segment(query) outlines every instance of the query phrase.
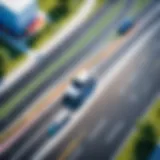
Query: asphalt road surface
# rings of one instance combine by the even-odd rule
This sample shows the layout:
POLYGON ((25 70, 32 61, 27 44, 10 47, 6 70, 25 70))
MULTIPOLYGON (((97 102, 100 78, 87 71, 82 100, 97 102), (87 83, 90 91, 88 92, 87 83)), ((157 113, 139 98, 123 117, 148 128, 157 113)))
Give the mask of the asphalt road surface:
MULTIPOLYGON (((82 121, 52 153, 45 159, 56 159, 60 153, 64 151, 68 143, 81 132, 86 131, 88 132, 88 137, 82 142, 80 147, 84 149, 76 149, 79 150, 83 150, 82 154, 80 154, 80 159, 93 159, 93 157, 97 159, 99 158, 103 159, 110 158, 121 143, 123 138, 127 135, 129 131, 135 123, 136 118, 143 113, 144 110, 159 89, 159 78, 158 73, 160 65, 158 51, 158 44, 156 43, 158 36, 156 32, 157 37, 153 36, 143 49, 138 52, 136 58, 131 61, 126 68, 119 75, 112 83, 109 88, 105 90, 101 97, 98 100, 93 106, 92 112, 88 115, 82 121), (98 132, 93 129, 100 125, 102 125, 98 132), (150 54, 152 50, 154 54, 150 54), (93 134, 95 131, 95 135, 93 134)), ((36 136, 37 134, 37 139, 34 144, 29 147, 25 149, 24 153, 18 159, 29 159, 39 147, 43 145, 49 138, 45 129, 47 128, 55 111, 50 113, 46 116, 44 116, 43 120, 35 127, 39 127, 44 128, 42 132, 37 131, 36 136)), ((108 66, 108 62, 99 69, 98 73, 102 74, 106 71, 106 67, 108 66)), ((14 153, 18 152, 18 146, 14 145, 14 149, 10 150, 11 155, 14 153)), ((24 147, 23 143, 27 140, 24 138, 19 145, 24 147)), ((32 132, 29 132, 28 138, 31 138, 32 132)), ((75 151, 71 157, 77 156, 75 151)), ((123 49, 125 50, 126 46, 121 50, 121 53, 124 53, 123 49)), ((59 108, 60 104, 56 104, 57 108, 59 108)), ((15 158, 14 155, 10 157, 15 158)), ((131 40, 135 42, 135 39, 131 40)), ((158 32, 160 35, 160 30, 158 32)))
POLYGON ((90 113, 86 115, 76 127, 68 135, 63 141, 56 149, 52 150, 50 154, 45 158, 46 160, 53 159, 58 159, 65 151, 69 146, 70 142, 75 139, 83 132, 87 131, 87 135, 85 137, 78 146, 74 149, 72 153, 68 158, 70 160, 97 160, 101 159, 108 160, 113 158, 115 152, 122 143, 124 139, 128 134, 132 127, 136 124, 138 117, 142 115, 152 100, 160 90, 160 55, 159 53, 160 49, 159 45, 160 37, 160 28, 145 45, 143 48, 136 53, 136 57, 130 61, 126 67, 119 73, 115 80, 113 80, 109 87, 104 91, 99 99, 93 105, 90 113))

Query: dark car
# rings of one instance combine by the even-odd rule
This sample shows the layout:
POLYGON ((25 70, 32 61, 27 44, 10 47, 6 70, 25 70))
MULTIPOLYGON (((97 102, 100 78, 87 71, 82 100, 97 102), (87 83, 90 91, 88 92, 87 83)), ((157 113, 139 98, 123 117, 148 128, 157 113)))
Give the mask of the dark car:
POLYGON ((132 28, 134 24, 133 20, 129 19, 127 19, 123 21, 120 25, 118 29, 118 34, 122 35, 126 33, 132 28))
POLYGON ((96 79, 91 76, 86 73, 88 72, 84 72, 79 75, 79 76, 72 80, 71 84, 67 90, 63 97, 62 102, 66 107, 70 107, 69 108, 74 110, 75 109, 79 108, 91 94, 93 91, 96 85, 96 79))

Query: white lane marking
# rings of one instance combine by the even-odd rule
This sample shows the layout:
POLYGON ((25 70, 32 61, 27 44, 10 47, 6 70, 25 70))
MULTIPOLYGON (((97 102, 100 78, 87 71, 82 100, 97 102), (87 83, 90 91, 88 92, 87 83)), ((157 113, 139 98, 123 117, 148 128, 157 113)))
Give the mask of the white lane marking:
POLYGON ((107 134, 105 138, 105 142, 108 143, 112 142, 115 137, 116 139, 116 137, 120 131, 124 128, 125 124, 125 122, 123 121, 121 121, 115 125, 109 135, 107 134))
POLYGON ((106 119, 104 118, 100 119, 99 121, 92 132, 91 133, 89 137, 89 140, 92 140, 96 138, 101 132, 105 126, 106 125, 108 124, 106 119))

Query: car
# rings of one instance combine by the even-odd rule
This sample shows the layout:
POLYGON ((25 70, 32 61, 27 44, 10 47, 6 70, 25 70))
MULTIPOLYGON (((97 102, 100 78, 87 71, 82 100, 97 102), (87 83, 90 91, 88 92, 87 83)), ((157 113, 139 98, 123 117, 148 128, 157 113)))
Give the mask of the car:
POLYGON ((122 35, 126 33, 133 27, 134 23, 132 19, 126 19, 124 20, 123 20, 119 27, 117 33, 118 31, 118 34, 122 35))
POLYGON ((49 127, 48 128, 48 135, 51 136, 55 135, 66 125, 70 118, 70 111, 68 109, 64 108, 62 109, 57 113, 53 119, 53 120, 49 127))
POLYGON ((96 79, 90 74, 85 70, 84 70, 77 75, 74 79, 72 79, 70 86, 69 86, 64 94, 62 99, 62 103, 67 107, 72 110, 78 109, 85 101, 91 94, 93 92, 96 85, 96 79))

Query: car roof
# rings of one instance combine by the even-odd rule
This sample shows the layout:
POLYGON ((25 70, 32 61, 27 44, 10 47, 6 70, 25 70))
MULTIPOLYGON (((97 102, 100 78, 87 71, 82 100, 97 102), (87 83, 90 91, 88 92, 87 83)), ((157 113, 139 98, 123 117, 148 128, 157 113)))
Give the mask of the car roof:
POLYGON ((70 85, 67 89, 66 93, 67 95, 71 95, 71 96, 75 97, 79 96, 80 92, 79 90, 72 85, 70 85))
POLYGON ((78 74, 74 80, 78 81, 83 82, 87 81, 91 76, 89 74, 86 70, 81 71, 79 74, 78 74))
POLYGON ((57 123, 62 121, 69 116, 69 112, 68 109, 64 108, 65 109, 61 109, 55 116, 53 120, 55 121, 53 122, 57 122, 57 123))

